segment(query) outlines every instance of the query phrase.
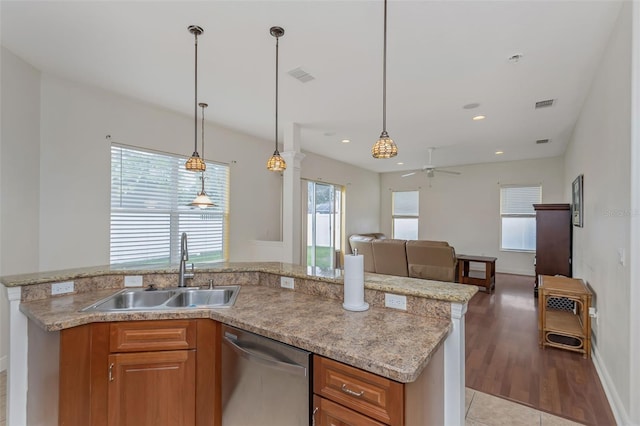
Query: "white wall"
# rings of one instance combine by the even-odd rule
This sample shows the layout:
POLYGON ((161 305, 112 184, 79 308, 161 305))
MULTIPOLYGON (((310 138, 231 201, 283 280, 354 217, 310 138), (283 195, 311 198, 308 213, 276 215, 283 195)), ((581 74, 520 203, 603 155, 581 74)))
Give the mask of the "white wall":
MULTIPOLYGON (((630 400, 630 362, 637 362, 638 354, 631 354, 629 345, 630 335, 640 330, 630 330, 630 309, 639 309, 630 305, 629 249, 630 215, 639 213, 630 211, 630 197, 631 61, 631 4, 625 3, 578 121, 565 156, 565 200, 571 200, 571 182, 580 174, 584 174, 584 228, 574 227, 573 242, 573 256, 574 276, 582 278, 593 290, 598 319, 592 323, 594 343, 604 380, 613 392, 613 405, 622 404, 624 412, 630 412, 630 407, 639 402, 630 400), (620 260, 620 250, 625 252, 624 265, 620 260)), ((628 419, 618 419, 624 424, 629 424, 628 419)))
POLYGON ((497 257, 496 269, 500 272, 534 275, 533 254, 500 251, 500 185, 511 184, 542 184, 542 203, 554 203, 563 202, 564 180, 563 161, 561 157, 533 160, 502 162, 457 167, 450 169, 459 171, 461 175, 436 174, 433 178, 427 178, 426 173, 418 173, 410 177, 401 178, 402 173, 388 173, 382 174, 380 187, 382 232, 392 236, 392 191, 411 190, 419 190, 420 215, 419 224, 419 239, 448 241, 455 249, 457 254, 470 254, 497 257))
MULTIPOLYGON (((0 173, 0 276, 38 270, 38 251, 39 231, 38 224, 39 202, 39 169, 40 73, 28 64, 4 48, 0 50, 1 60, 1 104, 0 173)), ((6 368, 8 348, 8 304, 4 287, 0 286, 0 357, 0 371, 6 368)))
MULTIPOLYGON (((40 271, 109 264, 109 251, 110 143, 105 137, 109 134, 115 142, 168 152, 189 155, 192 151, 193 117, 184 116, 111 93, 77 84, 48 75, 43 75, 42 82, 41 200, 40 229, 40 271)), ((207 123, 205 131, 207 159, 230 163, 230 260, 244 260, 251 240, 260 239, 271 239, 279 234, 280 197, 271 194, 279 194, 280 176, 267 171, 264 164, 271 153, 269 144, 252 137, 207 123)))

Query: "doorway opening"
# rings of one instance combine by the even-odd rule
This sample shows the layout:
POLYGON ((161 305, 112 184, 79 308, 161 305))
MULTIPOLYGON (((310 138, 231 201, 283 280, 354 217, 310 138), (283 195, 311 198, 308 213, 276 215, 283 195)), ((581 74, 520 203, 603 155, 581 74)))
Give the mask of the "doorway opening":
POLYGON ((307 266, 333 269, 340 267, 340 263, 342 247, 342 228, 343 192, 342 187, 321 182, 307 181, 307 220, 306 224, 307 256, 307 266))

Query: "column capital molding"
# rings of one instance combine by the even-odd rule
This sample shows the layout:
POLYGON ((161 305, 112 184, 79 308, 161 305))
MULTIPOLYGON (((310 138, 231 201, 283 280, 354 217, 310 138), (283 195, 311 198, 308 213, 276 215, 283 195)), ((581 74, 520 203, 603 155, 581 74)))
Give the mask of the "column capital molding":
POLYGON ((462 304, 462 303, 451 302, 451 318, 454 319, 459 319, 463 318, 467 311, 468 304, 466 303, 462 304))
POLYGON ((305 157, 305 154, 301 153, 302 152, 290 151, 280 152, 281 155, 285 160, 288 164, 292 164, 295 168, 299 168, 302 161, 305 157))
POLYGON ((6 287, 7 293, 7 297, 8 301, 16 301, 20 302, 21 300, 21 288, 22 287, 19 286, 15 287, 6 287))

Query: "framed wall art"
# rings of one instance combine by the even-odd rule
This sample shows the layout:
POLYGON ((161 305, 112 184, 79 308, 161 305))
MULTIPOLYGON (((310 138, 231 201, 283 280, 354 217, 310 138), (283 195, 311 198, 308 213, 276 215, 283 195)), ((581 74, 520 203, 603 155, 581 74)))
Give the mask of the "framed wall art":
POLYGON ((581 174, 573 181, 572 188, 572 215, 573 225, 577 227, 583 227, 583 175, 581 174))

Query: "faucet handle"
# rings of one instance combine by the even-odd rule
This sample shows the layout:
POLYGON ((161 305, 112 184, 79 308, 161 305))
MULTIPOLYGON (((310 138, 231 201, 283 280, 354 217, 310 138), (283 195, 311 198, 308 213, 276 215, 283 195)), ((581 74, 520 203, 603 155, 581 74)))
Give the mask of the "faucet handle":
POLYGON ((193 262, 192 264, 191 262, 190 267, 191 272, 185 272, 184 277, 187 278, 191 279, 194 278, 195 274, 195 266, 193 262))
POLYGON ((212 290, 214 286, 213 283, 213 279, 209 279, 209 285, 208 289, 211 290, 212 290))

